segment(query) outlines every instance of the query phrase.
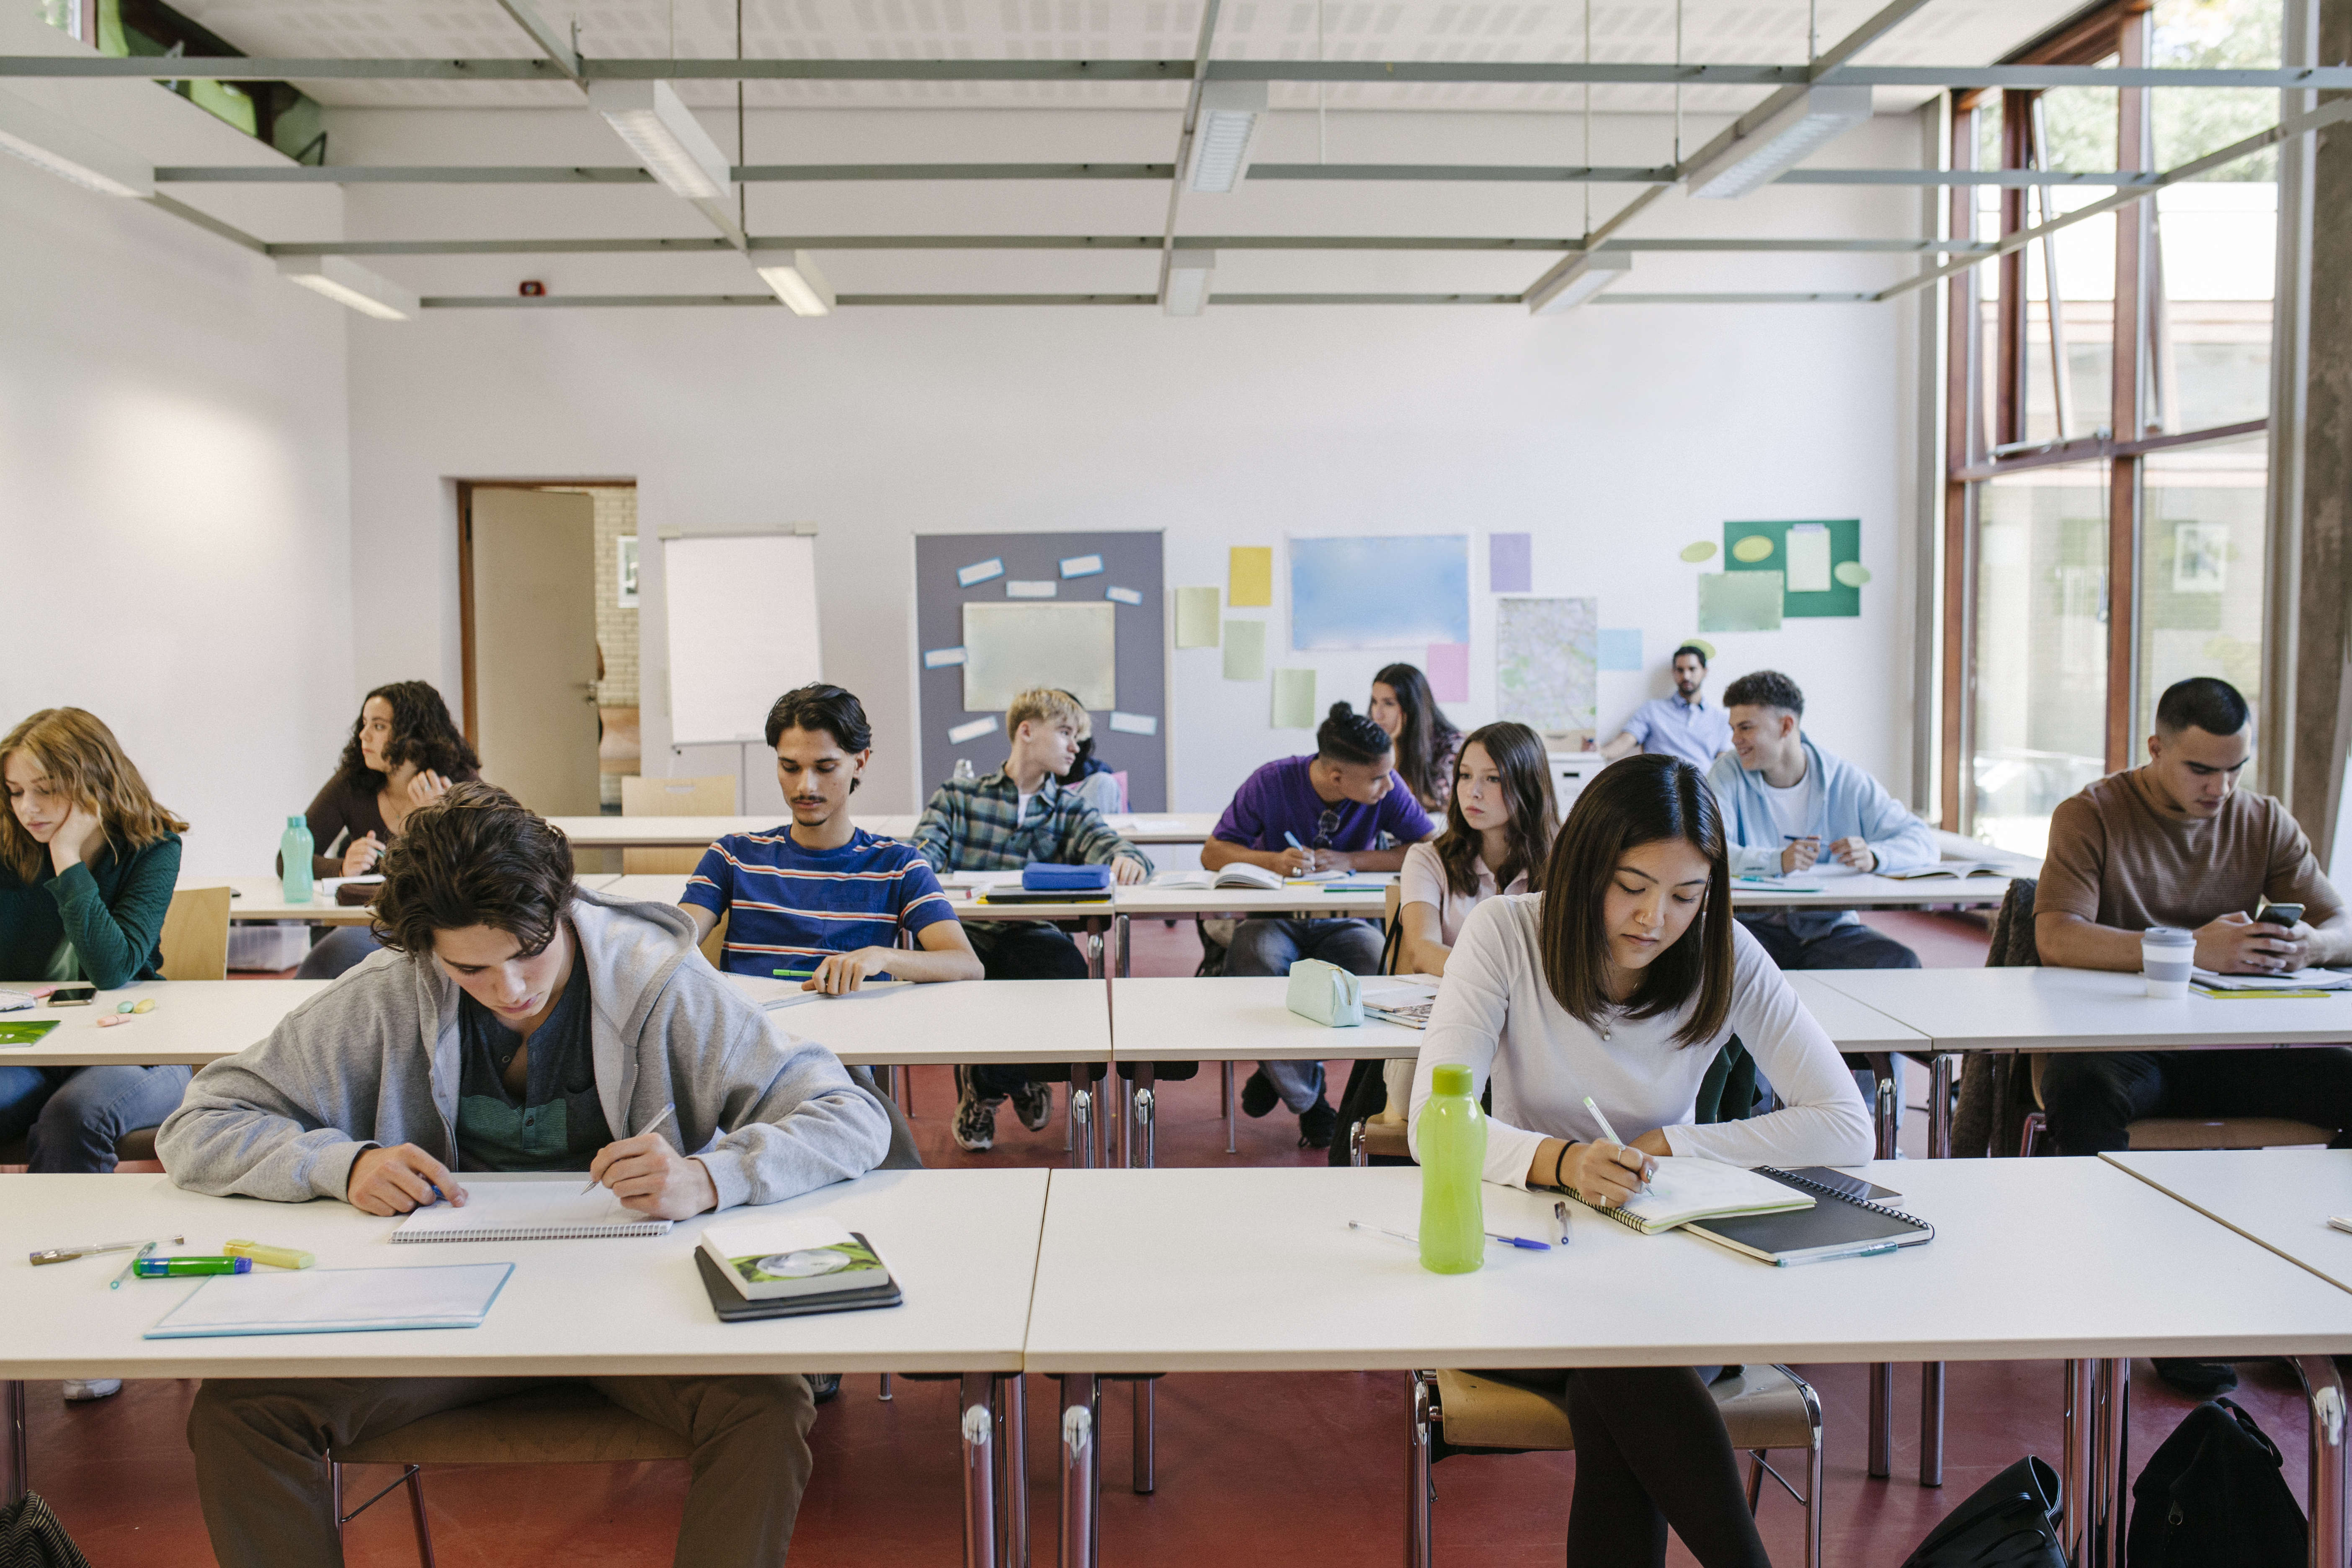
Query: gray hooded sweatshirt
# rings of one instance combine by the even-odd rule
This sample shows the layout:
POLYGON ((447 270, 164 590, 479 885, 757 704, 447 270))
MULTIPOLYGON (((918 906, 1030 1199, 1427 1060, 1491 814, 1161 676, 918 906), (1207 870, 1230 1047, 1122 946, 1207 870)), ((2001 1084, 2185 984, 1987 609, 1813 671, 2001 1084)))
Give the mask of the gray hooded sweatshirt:
MULTIPOLYGON (((659 1134, 708 1168, 720 1207, 776 1202, 871 1170, 886 1156, 892 1131, 886 1113, 825 1047, 771 1031, 764 1015, 699 957, 691 919, 676 906, 625 901, 578 889, 567 911, 591 986, 593 1073, 604 1118, 618 1138, 646 1127, 674 1103, 659 1134)), ((212 1195, 239 1194, 273 1201, 345 1198, 352 1162, 367 1147, 414 1142, 456 1171, 460 1165, 455 1131, 460 1070, 458 989, 433 960, 383 951, 287 1016, 263 1042, 204 1068, 157 1135, 157 1152, 178 1185, 212 1195)))

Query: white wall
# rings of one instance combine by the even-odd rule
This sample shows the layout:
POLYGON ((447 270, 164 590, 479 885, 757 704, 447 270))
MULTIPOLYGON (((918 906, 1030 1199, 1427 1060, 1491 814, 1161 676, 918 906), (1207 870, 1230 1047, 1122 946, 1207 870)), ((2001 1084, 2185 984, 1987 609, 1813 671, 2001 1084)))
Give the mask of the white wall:
MULTIPOLYGON (((827 672, 865 697, 881 734, 872 788, 877 809, 913 809, 929 782, 913 776, 911 536, 925 531, 1164 529, 1170 584, 1223 584, 1226 547, 1306 533, 1473 531, 1476 542, 1473 693, 1457 720, 1492 716, 1492 643, 1483 534, 1535 532, 1537 593, 1598 595, 1604 626, 1641 627, 1650 671, 1601 677, 1603 732, 1664 684, 1664 657, 1694 629, 1696 572, 1676 552, 1732 519, 1861 517, 1870 584, 1860 620, 1793 622, 1782 633, 1720 637, 1717 680, 1770 663, 1805 684, 1814 734, 1904 790, 1909 759, 1908 327, 1899 307, 1614 306, 1535 322, 1516 308, 1218 308, 1188 321, 1138 309, 848 309, 820 321, 752 309, 427 311, 417 322, 351 331, 358 683, 419 675, 457 688, 455 479, 635 476, 643 533, 804 520, 819 523, 827 672)), ((760 186, 752 197, 754 232, 1156 232, 1164 186, 1129 188, 760 186)), ((751 158, 1167 156, 1160 117, 867 114, 758 116, 751 158)), ((1186 232, 1575 233, 1580 192, 1484 186, 1399 193, 1293 185, 1185 207, 1186 232)), ((349 193, 353 234, 695 234, 699 220, 659 192, 469 186, 445 196, 372 185, 349 193)), ((345 111, 335 121, 342 160, 621 162, 619 145, 585 114, 345 111)), ((1309 742, 1267 727, 1267 683, 1225 683, 1213 649, 1173 656, 1172 806, 1212 810, 1254 764, 1309 742)), ((384 259, 383 269, 430 293, 511 294, 519 278, 545 278, 555 293, 753 289, 739 258, 570 257, 384 259)), ((1126 255, 862 252, 824 258, 844 292, 915 288, 1150 289, 1150 260, 1126 255)), ((1643 233, 1901 236, 1917 217, 1908 192, 1796 186, 1727 205, 1669 199, 1643 233)), ((1521 256, 1232 254, 1219 288, 1523 288, 1544 263, 1521 256)), ((1563 159, 1557 117, 1335 119, 1333 157, 1480 155, 1502 163, 1563 159)), ((1851 289, 1906 275, 1911 260, 1832 254, 1703 257, 1649 254, 1637 264, 1637 289, 1851 289)), ((656 552, 647 550, 643 697, 648 771, 659 771, 668 728, 656 552)), ((1913 153, 1911 122, 1889 120, 1839 142, 1825 162, 1901 163, 1913 153)), ((1276 658, 1319 668, 1321 700, 1357 699, 1389 652, 1276 658)), ((1596 156, 1658 159, 1656 122, 1605 125, 1596 156)), ((683 756, 674 772, 732 772, 731 754, 683 756)))
MULTIPOLYGON (((0 553, 8 581, 5 656, 0 656, 0 726, 53 704, 87 707, 112 727, 162 802, 192 823, 184 865, 205 874, 266 870, 287 814, 300 810, 328 774, 353 710, 344 311, 278 279, 268 261, 137 202, 90 195, 13 158, 0 158, 0 553)), ((135 89, 164 141, 139 147, 150 158, 176 147, 223 163, 210 132, 252 143, 148 84, 98 84, 135 89)))

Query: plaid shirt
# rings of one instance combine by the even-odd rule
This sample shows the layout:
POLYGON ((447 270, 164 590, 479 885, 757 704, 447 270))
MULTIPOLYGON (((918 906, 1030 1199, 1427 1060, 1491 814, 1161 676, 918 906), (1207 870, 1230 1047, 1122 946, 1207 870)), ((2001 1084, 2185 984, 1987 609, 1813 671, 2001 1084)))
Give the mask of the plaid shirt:
POLYGON ((1150 858, 1114 831, 1093 806, 1049 775, 1043 782, 1025 819, 1016 820, 1019 794, 1007 771, 1003 767, 974 782, 949 781, 936 789, 914 833, 914 845, 935 871, 1019 869, 1033 862, 1066 864, 1108 863, 1121 857, 1133 858, 1150 869, 1150 858))

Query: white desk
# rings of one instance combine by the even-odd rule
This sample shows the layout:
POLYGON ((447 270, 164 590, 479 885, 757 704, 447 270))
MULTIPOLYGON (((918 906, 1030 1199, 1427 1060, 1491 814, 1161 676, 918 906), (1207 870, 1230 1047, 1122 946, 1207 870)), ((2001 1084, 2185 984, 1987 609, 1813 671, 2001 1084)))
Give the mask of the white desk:
POLYGON ((2352 1290, 2352 1236, 2328 1226, 2330 1215, 2352 1215, 2352 1151, 2276 1149, 2263 1150, 2113 1152, 2101 1157, 2221 1224, 2347 1290, 2352 1290))
MULTIPOLYGON (((940 1372, 1002 1377, 1020 1373, 1047 1173, 993 1169, 877 1173, 755 1212, 828 1215, 873 1237, 902 1283, 906 1303, 897 1309, 727 1324, 714 1317, 691 1255, 707 1217, 678 1223, 667 1237, 613 1240, 391 1245, 395 1222, 326 1200, 293 1205, 204 1197, 173 1187, 166 1177, 15 1175, 0 1183, 0 1410, 16 1416, 14 1446, 0 1441, 0 1504, 24 1490, 22 1380, 68 1377, 309 1377, 667 1375, 807 1372, 940 1372), (187 1281, 134 1281, 110 1291, 124 1253, 35 1268, 21 1262, 29 1250, 74 1242, 181 1233, 193 1251, 242 1235, 314 1252, 321 1268, 511 1261, 517 1268, 481 1328, 472 1330, 148 1341, 139 1336, 193 1288, 187 1281)), ((993 1468, 985 1437, 965 1465, 968 1506, 976 1489, 984 1518, 993 1468)))
MULTIPOLYGON (((320 890, 308 904, 289 904, 284 900, 282 883, 273 875, 221 878, 184 877, 177 885, 179 890, 226 885, 233 889, 229 918, 232 922, 262 922, 292 921, 331 926, 368 924, 372 917, 368 907, 338 905, 331 894, 320 890)), ((583 889, 598 889, 619 879, 614 873, 586 873, 574 879, 583 889)))
MULTIPOLYGON (((952 888, 945 889, 959 918, 966 921, 1080 921, 1108 924, 1115 910, 1115 900, 1074 900, 1064 902, 992 905, 975 900, 967 889, 952 888)), ((685 874, 640 874, 614 877, 601 890, 617 898, 675 904, 682 900, 688 879, 685 874)))
MULTIPOLYGON (((1539 1254, 1492 1247, 1480 1273, 1449 1278, 1423 1272, 1409 1247, 1345 1228, 1349 1218, 1417 1230, 1419 1175, 1412 1170, 1276 1169, 1055 1172, 1050 1189, 1025 1363, 1033 1371, 1064 1373, 1065 1407, 1090 1407, 1098 1373, 2023 1359, 2109 1360, 2135 1355, 2300 1355, 2324 1402, 2342 1398, 2327 1353, 2352 1348, 2352 1316, 2338 1289, 2095 1160, 1882 1162, 1870 1174, 1906 1194, 1904 1208, 1937 1225, 1936 1241, 1885 1257, 1776 1270, 1685 1235, 1642 1237, 1587 1213, 1574 1216, 1572 1247, 1539 1254), (1565 1311, 1569 1300, 1610 1301, 1609 1312, 1565 1311)), ((1489 1226, 1539 1237, 1550 1221, 1550 1200, 1487 1186, 1489 1226)), ((1066 1521, 1089 1521, 1098 1469, 1094 1452, 1064 1458, 1066 1521)), ((2067 1478, 2069 1497, 2116 1497, 2130 1478, 2110 1473, 2097 1489, 2067 1478)), ((2326 1474, 2341 1484, 2344 1446, 2317 1422, 2326 1474)), ((2070 1471, 2093 1473, 2092 1444, 2075 1442, 2070 1471)))
MULTIPOLYGON (((772 1009, 767 1015, 776 1027, 825 1046, 848 1065, 988 1064, 1033 1062, 1106 1064, 1111 1059, 1110 1016, 1103 985, 1097 983, 1055 980, 977 981, 877 986, 837 997, 799 992, 814 999, 772 1009)), ((728 976, 755 1000, 783 993, 789 982, 728 976)))
POLYGON ((1131 843, 1146 846, 1159 844, 1205 844, 1222 813, 1115 813, 1105 817, 1110 826, 1131 843))
POLYGON ((1821 881, 1821 890, 1805 892, 1735 884, 1732 896, 1735 908, 1743 910, 1816 908, 1837 909, 1914 909, 1925 907, 1997 907, 2003 901, 2010 880, 2004 877, 1984 876, 1958 879, 1900 879, 1874 875, 1842 875, 1822 877, 1817 871, 1796 874, 1798 881, 1821 881))
POLYGON ((2141 1050, 2352 1042, 2352 991, 2318 998, 2218 1000, 2192 994, 2177 1001, 2149 999, 2138 973, 2029 966, 1967 969, 1813 971, 1822 983, 1931 1037, 1937 1052, 1994 1050, 2141 1050))
MULTIPOLYGON (((564 834, 575 848, 704 848, 719 837, 732 834, 765 833, 790 825, 789 813, 782 816, 555 816, 546 819, 564 834)), ((883 837, 909 837, 919 818, 911 816, 857 816, 853 818, 856 826, 883 837)))
MULTIPOLYGON (((326 989, 332 982, 291 980, 149 981, 100 993, 91 1005, 0 1013, 0 1022, 58 1022, 37 1045, 0 1047, 0 1066, 177 1065, 201 1066, 261 1042, 290 1011, 326 989), (121 1001, 154 998, 156 1009, 113 1026, 99 1027, 99 1017, 114 1014, 121 1001)), ((26 983, 0 983, 0 989, 21 989, 26 983)))

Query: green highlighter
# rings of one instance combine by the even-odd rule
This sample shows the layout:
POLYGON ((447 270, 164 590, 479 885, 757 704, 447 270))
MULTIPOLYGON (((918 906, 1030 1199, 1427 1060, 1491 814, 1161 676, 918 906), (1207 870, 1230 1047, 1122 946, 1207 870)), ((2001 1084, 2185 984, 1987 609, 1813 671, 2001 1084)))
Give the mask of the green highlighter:
POLYGON ((190 1256, 163 1258, 142 1258, 133 1261, 136 1277, 142 1279, 156 1279, 207 1275, 246 1274, 252 1271, 255 1262, 251 1258, 219 1256, 190 1256))

